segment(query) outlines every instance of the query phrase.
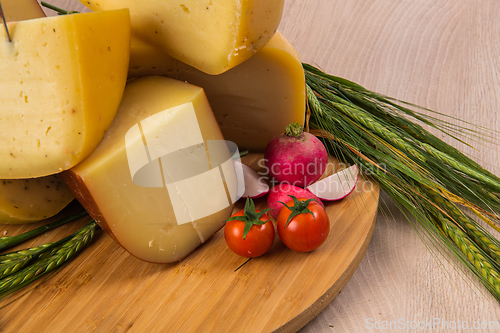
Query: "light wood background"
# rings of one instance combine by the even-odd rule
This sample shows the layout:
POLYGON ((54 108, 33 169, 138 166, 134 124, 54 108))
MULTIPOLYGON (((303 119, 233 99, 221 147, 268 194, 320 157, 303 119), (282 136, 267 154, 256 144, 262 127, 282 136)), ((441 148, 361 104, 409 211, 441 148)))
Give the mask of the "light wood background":
MULTIPOLYGON (((370 89, 433 109, 481 125, 500 130, 500 1, 496 0, 288 0, 280 30, 297 49, 303 61, 319 66, 325 71, 354 81, 370 89)), ((352 278, 342 291, 324 311, 300 331, 303 332, 373 332, 378 330, 369 328, 368 323, 403 320, 409 322, 406 329, 380 330, 387 332, 412 332, 411 323, 442 321, 431 332, 453 332, 462 330, 446 329, 446 325, 469 325, 465 332, 492 332, 496 330, 474 330, 474 321, 500 321, 500 306, 481 285, 478 289, 442 257, 432 255, 406 218, 386 199, 386 212, 380 212, 371 243, 363 260, 352 278)), ((490 171, 500 174, 498 146, 474 143, 477 149, 456 145, 487 166, 490 171)), ((76 0, 48 0, 54 4, 73 9, 81 8, 76 0)), ((500 332, 500 322, 495 329, 500 332)))

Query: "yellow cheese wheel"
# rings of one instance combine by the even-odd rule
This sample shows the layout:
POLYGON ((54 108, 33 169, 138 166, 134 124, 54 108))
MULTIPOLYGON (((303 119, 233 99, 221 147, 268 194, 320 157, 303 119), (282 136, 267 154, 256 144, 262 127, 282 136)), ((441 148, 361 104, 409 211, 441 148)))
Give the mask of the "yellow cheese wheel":
POLYGON ((95 151, 83 162, 61 175, 78 199, 96 221, 120 244, 133 255, 143 260, 160 263, 174 262, 183 258, 205 241, 220 228, 231 213, 237 189, 236 175, 231 157, 204 93, 201 88, 179 81, 164 77, 152 76, 133 80, 128 83, 118 112, 106 135, 95 151))
POLYGON ((12 180, 6 179, 0 180, 0 224, 16 224, 33 222, 43 220, 56 214, 69 204, 75 198, 58 174, 44 177, 32 179, 16 179, 12 180))
MULTIPOLYGON (((58 174, 34 179, 0 179, 0 223, 13 224, 27 223, 41 220, 55 215, 74 199, 73 195, 62 180, 58 174)), ((2 6, 7 21, 18 21, 44 17, 45 15, 39 4, 36 0, 2 0, 2 6)))
POLYGON ((8 23, 13 43, 8 42, 5 29, 0 29, 0 161, 0 178, 7 179, 39 177, 60 172, 73 166, 82 160, 94 150, 112 121, 121 99, 126 81, 130 44, 130 25, 128 9, 114 11, 60 16, 8 23))
POLYGON ((166 76, 191 83, 204 88, 217 120, 225 139, 235 142, 242 149, 249 149, 255 151, 263 151, 270 140, 275 136, 284 132, 285 126, 293 122, 304 123, 305 111, 305 82, 304 73, 300 59, 295 49, 278 31, 270 42, 252 57, 236 67, 220 75, 208 75, 170 57, 153 46, 132 37, 129 77, 136 77, 153 74, 166 76))
POLYGON ((159 0, 138 1, 134 0, 79 0, 82 4, 95 11, 122 8, 130 8, 133 34, 155 46, 171 56, 200 70, 209 74, 220 74, 245 61, 265 45, 271 38, 277 29, 281 20, 285 0, 171 0, 167 1, 159 0))

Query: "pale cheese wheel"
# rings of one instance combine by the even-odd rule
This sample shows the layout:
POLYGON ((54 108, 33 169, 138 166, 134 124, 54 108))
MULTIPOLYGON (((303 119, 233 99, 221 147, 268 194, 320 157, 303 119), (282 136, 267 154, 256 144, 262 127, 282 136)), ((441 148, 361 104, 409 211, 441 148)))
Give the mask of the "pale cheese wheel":
POLYGON ((267 144, 273 137, 284 132, 286 125, 295 122, 304 125, 305 113, 305 76, 300 59, 296 51, 283 35, 277 32, 270 42, 252 57, 236 67, 220 75, 209 75, 197 70, 170 57, 153 46, 132 37, 129 77, 136 77, 153 74, 166 76, 191 83, 204 88, 221 130, 225 138, 236 143, 240 149, 249 149, 253 151, 264 151, 267 144))
POLYGON ((171 0, 167 1, 159 0, 138 1, 134 0, 79 0, 82 4, 95 11, 123 8, 130 8, 133 34, 140 38, 157 47, 167 54, 208 74, 220 74, 234 67, 248 59, 265 45, 272 37, 280 24, 285 0, 171 0))

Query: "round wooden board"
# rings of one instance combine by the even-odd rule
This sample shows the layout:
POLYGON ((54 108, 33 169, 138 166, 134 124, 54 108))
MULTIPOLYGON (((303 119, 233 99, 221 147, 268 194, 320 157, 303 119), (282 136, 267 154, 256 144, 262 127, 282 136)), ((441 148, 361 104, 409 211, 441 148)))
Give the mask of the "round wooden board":
MULTIPOLYGON (((276 238, 272 248, 265 256, 251 260, 235 271, 246 260, 228 250, 221 230, 181 262, 173 264, 154 264, 143 262, 128 254, 101 230, 94 241, 79 256, 47 278, 0 302, 0 330, 7 332, 120 332, 124 331, 145 332, 294 332, 309 322, 336 296, 352 275, 361 261, 373 233, 379 198, 379 188, 370 182, 359 178, 355 191, 343 200, 325 205, 331 220, 331 232, 325 244, 311 253, 297 253, 288 249, 276 238)), ((81 227, 88 219, 82 220, 49 232, 23 245, 27 247, 59 239, 81 227)), ((0 233, 14 235, 34 228, 40 224, 24 225, 0 225, 0 233)), ((258 170, 261 154, 244 157, 243 162, 258 170)), ((256 201, 257 208, 264 208, 267 201, 263 198, 256 201)), ((240 209, 243 205, 240 201, 235 209, 240 209)), ((329 173, 334 168, 330 164, 329 173)))

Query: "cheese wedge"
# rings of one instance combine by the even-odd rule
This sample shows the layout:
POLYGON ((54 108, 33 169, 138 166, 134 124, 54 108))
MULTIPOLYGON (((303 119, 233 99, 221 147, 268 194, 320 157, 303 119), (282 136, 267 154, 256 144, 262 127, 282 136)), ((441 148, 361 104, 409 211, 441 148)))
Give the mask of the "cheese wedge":
POLYGON ((21 179, 12 180, 6 179, 0 180, 0 224, 16 224, 33 222, 42 220, 50 217, 56 214, 69 204, 75 198, 58 174, 34 179, 21 179))
POLYGON ((61 175, 76 197, 100 226, 128 251, 139 259, 159 263, 168 263, 182 259, 222 227, 231 212, 237 189, 236 175, 231 156, 222 136, 202 88, 164 77, 153 76, 133 80, 128 83, 118 112, 106 135, 95 151, 81 163, 61 175))
POLYGON ((131 64, 129 70, 129 77, 135 77, 154 74, 166 76, 191 83, 204 88, 221 130, 226 139, 234 142, 242 149, 249 149, 255 151, 263 151, 270 140, 275 136, 284 132, 285 126, 293 122, 304 123, 305 111, 305 80, 304 73, 300 59, 295 49, 278 31, 270 42, 251 58, 243 63, 225 73, 215 76, 206 74, 171 58, 153 46, 132 37, 131 56, 131 64))
MULTIPOLYGON (((45 15, 37 0, 2 0, 1 3, 4 14, 7 22, 16 21, 27 20, 37 18, 44 17, 45 15)), ((4 22, 3 21, 0 15, 0 22, 4 22)))
POLYGON ((285 0, 171 0, 167 1, 159 0, 138 1, 134 0, 79 0, 83 4, 94 11, 122 8, 130 8, 133 34, 160 49, 171 56, 200 70, 209 74, 220 74, 245 61, 265 45, 275 33, 281 20, 285 0))
POLYGON ((13 43, 8 42, 5 29, 0 29, 0 161, 0 178, 7 179, 39 177, 60 172, 74 166, 93 151, 109 126, 118 108, 126 81, 130 44, 130 26, 128 9, 114 11, 60 16, 8 23, 13 43))

